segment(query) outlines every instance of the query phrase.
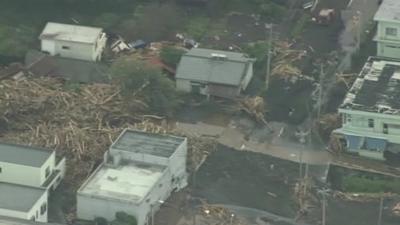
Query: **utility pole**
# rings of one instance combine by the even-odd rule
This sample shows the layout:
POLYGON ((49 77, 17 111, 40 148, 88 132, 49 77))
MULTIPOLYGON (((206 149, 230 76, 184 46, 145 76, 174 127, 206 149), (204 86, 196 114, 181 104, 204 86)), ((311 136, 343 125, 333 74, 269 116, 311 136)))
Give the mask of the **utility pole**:
POLYGON ((321 194, 323 195, 322 210, 322 225, 326 225, 326 198, 325 194, 326 195, 325 191, 321 194))
POLYGON ((384 201, 383 194, 380 199, 380 205, 379 210, 378 221, 377 225, 381 225, 382 221, 383 204, 383 199, 384 201))
POLYGON ((317 121, 319 121, 320 117, 322 104, 323 92, 323 84, 325 75, 324 72, 323 64, 321 62, 320 71, 320 76, 319 83, 320 81, 319 88, 318 105, 317 117, 317 121))
POLYGON ((300 148, 299 159, 299 180, 301 181, 303 178, 302 170, 303 160, 303 151, 305 147, 305 144, 302 144, 304 145, 300 148))
POLYGON ((269 30, 269 36, 268 38, 266 33, 266 39, 268 39, 268 43, 267 58, 267 62, 266 75, 265 79, 266 89, 267 91, 269 87, 270 76, 271 70, 271 61, 272 41, 273 25, 271 24, 265 24, 265 28, 269 30))

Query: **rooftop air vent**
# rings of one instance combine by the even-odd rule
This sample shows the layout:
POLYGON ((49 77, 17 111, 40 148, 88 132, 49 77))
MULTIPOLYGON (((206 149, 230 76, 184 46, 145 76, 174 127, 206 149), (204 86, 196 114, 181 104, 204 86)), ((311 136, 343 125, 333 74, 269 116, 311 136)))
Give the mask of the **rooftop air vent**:
POLYGON ((211 57, 214 59, 220 59, 220 60, 228 58, 227 57, 227 55, 223 54, 215 53, 211 53, 211 57))

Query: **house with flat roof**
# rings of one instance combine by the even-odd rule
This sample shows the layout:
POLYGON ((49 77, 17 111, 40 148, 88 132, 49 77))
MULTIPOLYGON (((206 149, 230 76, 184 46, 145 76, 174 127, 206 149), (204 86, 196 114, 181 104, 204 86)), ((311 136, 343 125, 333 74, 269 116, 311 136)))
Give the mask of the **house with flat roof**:
POLYGON ((57 160, 55 152, 50 150, 37 147, 20 145, 7 143, 0 143, 0 182, 4 182, 34 187, 42 187, 48 189, 55 189, 60 182, 65 173, 65 158, 57 160))
POLYGON ((62 224, 52 223, 47 223, 35 221, 23 219, 21 219, 9 217, 0 216, 0 225, 60 225, 62 224))
POLYGON ((65 158, 57 159, 54 151, 36 147, 5 143, 0 143, 0 216, 15 217, 15 218, 36 220, 42 222, 47 222, 47 199, 49 190, 54 190, 60 183, 65 173, 65 158))
POLYGON ((342 116, 342 127, 334 131, 335 134, 341 135, 349 152, 356 153, 360 155, 377 159, 383 159, 391 155, 400 153, 400 60, 396 60, 376 57, 370 57, 364 66, 351 88, 348 92, 345 99, 339 108, 339 112, 342 116))
POLYGON ((47 222, 47 205, 48 193, 46 188, 38 187, 25 186, 17 184, 6 183, 0 182, 0 215, 4 216, 17 218, 42 222, 47 222))
POLYGON ((57 55, 62 57, 76 59, 91 61, 97 61, 101 60, 102 53, 105 47, 107 39, 106 34, 104 33, 102 28, 56 23, 52 22, 48 22, 39 37, 41 41, 41 50, 48 53, 53 56, 57 55))
POLYGON ((176 77, 176 86, 178 90, 200 94, 208 96, 214 96, 226 98, 234 98, 240 95, 240 93, 246 89, 253 76, 253 64, 255 60, 247 57, 243 54, 234 52, 214 50, 210 49, 193 48, 182 56, 177 68, 176 77))
POLYGON ((374 19, 377 23, 377 31, 376 35, 374 39, 377 43, 377 56, 395 58, 400 59, 400 1, 396 0, 384 0, 381 4, 378 10, 375 15, 374 19))
POLYGON ((98 217, 103 217, 110 221, 115 220, 115 214, 120 211, 124 212, 136 217, 139 225, 144 225, 148 220, 152 218, 152 214, 159 208, 161 202, 167 199, 172 191, 179 190, 187 185, 186 159, 187 151, 187 142, 186 138, 167 135, 144 133, 146 132, 125 129, 104 155, 104 161, 92 174, 79 189, 77 195, 77 215, 79 219, 88 220, 92 220, 98 217))

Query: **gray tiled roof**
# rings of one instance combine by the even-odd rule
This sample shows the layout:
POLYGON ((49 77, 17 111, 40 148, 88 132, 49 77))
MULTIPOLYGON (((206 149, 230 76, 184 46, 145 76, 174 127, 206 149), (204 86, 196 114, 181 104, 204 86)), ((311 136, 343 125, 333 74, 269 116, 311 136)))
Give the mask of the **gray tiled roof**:
POLYGON ((0 208, 5 209, 24 212, 28 212, 46 191, 46 189, 24 186, 15 184, 5 183, 0 182, 0 208))
POLYGON ((182 56, 181 60, 178 66, 176 77, 178 79, 183 79, 207 82, 219 84, 230 85, 236 86, 240 84, 247 70, 249 63, 253 61, 253 59, 247 58, 244 54, 226 51, 194 48, 182 56), (217 59, 211 55, 213 54, 222 55, 227 56, 222 59, 217 59))
POLYGON ((0 143, 0 162, 5 162, 34 167, 41 167, 50 156, 52 153, 52 151, 40 148, 28 146, 19 145, 6 143, 0 143))

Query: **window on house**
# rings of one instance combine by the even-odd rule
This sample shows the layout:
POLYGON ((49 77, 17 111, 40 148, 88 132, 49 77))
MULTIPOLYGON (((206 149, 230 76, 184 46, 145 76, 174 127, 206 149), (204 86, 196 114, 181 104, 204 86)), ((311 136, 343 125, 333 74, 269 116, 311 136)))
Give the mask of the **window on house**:
POLYGON ((40 214, 42 215, 46 213, 47 209, 47 204, 45 203, 41 206, 40 210, 40 214))
POLYGON ((352 118, 350 114, 346 116, 347 118, 347 122, 349 122, 350 123, 352 118))
POLYGON ((374 120, 372 119, 368 119, 368 126, 369 128, 373 128, 374 126, 374 120))
POLYGON ((388 124, 384 123, 383 126, 383 132, 384 134, 388 134, 389 132, 388 124))
POLYGON ((68 46, 62 46, 62 49, 65 50, 69 50, 71 48, 68 46))
POLYGON ((38 211, 36 211, 36 219, 38 219, 39 215, 38 211))
POLYGON ((45 177, 47 178, 50 174, 50 169, 48 166, 45 171, 45 177))
POLYGON ((0 173, 2 173, 2 168, 0 166, 0 173))
POLYGON ((387 27, 385 31, 386 35, 389 36, 397 36, 397 29, 395 28, 387 27))

